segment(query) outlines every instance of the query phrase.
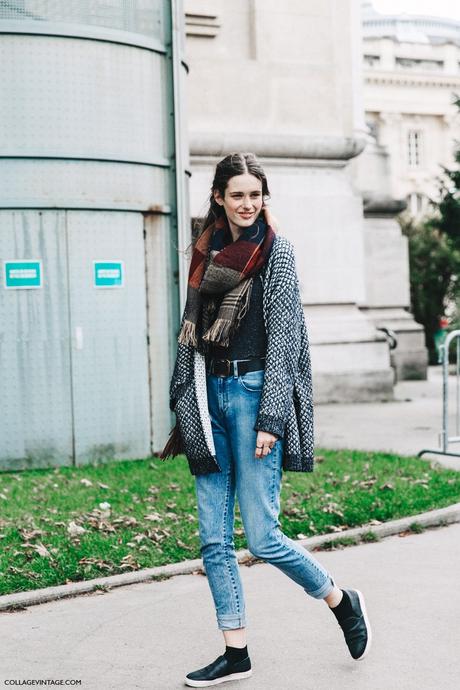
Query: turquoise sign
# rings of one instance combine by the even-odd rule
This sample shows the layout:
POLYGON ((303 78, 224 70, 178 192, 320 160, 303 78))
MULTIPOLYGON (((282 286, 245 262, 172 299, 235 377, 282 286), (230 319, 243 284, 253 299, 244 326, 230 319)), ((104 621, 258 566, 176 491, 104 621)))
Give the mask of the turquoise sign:
POLYGON ((123 261, 94 261, 94 287, 122 287, 124 282, 123 261))
POLYGON ((5 288, 38 288, 42 287, 42 270, 41 261, 37 260, 31 261, 15 260, 4 261, 4 280, 5 288))

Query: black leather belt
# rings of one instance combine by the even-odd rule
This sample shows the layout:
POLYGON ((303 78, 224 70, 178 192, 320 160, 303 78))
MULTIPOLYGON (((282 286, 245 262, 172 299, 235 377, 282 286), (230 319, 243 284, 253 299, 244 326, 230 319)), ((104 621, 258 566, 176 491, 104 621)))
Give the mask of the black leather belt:
POLYGON ((262 370, 265 368, 265 358, 255 358, 247 360, 236 360, 218 359, 212 358, 209 363, 208 369, 208 373, 223 377, 234 376, 235 374, 235 362, 237 365, 236 370, 239 376, 251 371, 262 370))

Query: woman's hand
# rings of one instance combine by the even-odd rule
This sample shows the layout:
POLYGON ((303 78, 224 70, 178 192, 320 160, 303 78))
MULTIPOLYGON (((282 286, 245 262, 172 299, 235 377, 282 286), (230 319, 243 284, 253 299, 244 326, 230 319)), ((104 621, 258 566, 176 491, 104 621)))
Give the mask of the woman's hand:
POLYGON ((257 433, 255 456, 257 458, 261 458, 266 456, 270 452, 276 441, 278 437, 268 432, 263 431, 259 430, 257 433))
POLYGON ((266 206, 262 206, 262 211, 264 212, 265 218, 267 225, 271 226, 274 231, 277 232, 279 228, 279 223, 277 219, 275 218, 271 212, 270 208, 266 206))

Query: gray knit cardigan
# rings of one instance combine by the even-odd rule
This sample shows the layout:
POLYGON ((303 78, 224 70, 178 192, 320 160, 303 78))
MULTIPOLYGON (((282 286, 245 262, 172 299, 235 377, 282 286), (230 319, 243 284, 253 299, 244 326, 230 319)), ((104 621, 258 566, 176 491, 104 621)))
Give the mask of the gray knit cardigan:
MULTIPOLYGON (((263 310, 267 339, 266 363, 263 387, 257 420, 254 428, 272 433, 284 439, 283 470, 309 472, 313 470, 314 460, 313 396, 311 367, 308 336, 300 297, 293 246, 286 238, 276 235, 265 269, 263 280, 263 310)), ((170 409, 175 412, 191 474, 197 475, 221 471, 216 456, 207 401, 205 357, 192 346, 179 344, 170 387, 170 409)))

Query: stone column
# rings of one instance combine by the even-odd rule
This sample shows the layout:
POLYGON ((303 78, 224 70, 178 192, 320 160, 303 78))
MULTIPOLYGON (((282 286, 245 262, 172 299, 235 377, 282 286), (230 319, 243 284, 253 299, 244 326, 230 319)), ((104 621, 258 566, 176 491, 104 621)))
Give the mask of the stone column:
POLYGON ((369 135, 369 140, 363 155, 355 161, 353 167, 357 184, 362 190, 364 202, 365 291, 365 298, 360 304, 361 311, 377 329, 386 329, 396 335, 397 346, 391 352, 391 363, 394 370, 396 380, 419 379, 426 379, 428 358, 425 342, 423 326, 415 321, 410 311, 410 290, 408 244, 407 237, 403 236, 396 215, 406 208, 406 201, 392 197, 390 190, 390 180, 388 164, 389 158, 385 148, 378 145, 375 139, 369 135))

